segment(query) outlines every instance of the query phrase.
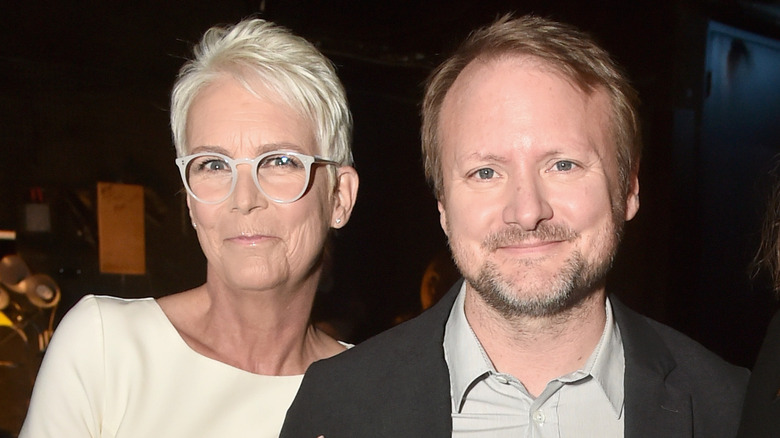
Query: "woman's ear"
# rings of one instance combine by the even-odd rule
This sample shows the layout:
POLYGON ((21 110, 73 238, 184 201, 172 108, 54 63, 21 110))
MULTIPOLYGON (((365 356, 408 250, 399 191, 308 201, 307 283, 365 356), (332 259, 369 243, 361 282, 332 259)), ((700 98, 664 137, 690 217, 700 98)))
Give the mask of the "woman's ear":
POLYGON ((338 229, 344 226, 348 221, 353 210, 357 195, 359 183, 359 178, 356 170, 350 166, 343 166, 338 168, 336 185, 334 189, 334 201, 331 222, 331 227, 338 229))
POLYGON ((197 226, 194 217, 191 204, 191 197, 187 194, 185 194, 187 208, 189 216, 191 220, 191 222, 193 229, 197 229, 197 226))

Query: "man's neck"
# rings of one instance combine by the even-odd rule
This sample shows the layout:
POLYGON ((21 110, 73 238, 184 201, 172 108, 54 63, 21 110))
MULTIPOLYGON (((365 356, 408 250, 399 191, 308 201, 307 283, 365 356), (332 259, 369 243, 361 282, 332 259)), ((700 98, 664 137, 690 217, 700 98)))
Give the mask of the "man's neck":
POLYGON ((582 368, 594 350, 604 330, 606 320, 605 305, 605 293, 602 289, 591 294, 578 305, 557 315, 546 317, 520 317, 507 319, 481 299, 478 293, 467 286, 465 300, 465 312, 468 322, 497 371, 503 373, 510 374, 519 379, 533 396, 538 396, 542 392, 549 381, 582 368))

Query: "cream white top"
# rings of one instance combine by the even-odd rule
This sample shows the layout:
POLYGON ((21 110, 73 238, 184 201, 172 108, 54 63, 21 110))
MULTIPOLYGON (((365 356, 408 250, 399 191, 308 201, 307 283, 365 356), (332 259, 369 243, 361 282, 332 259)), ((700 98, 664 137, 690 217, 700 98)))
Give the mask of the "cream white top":
POLYGON ((35 384, 28 413, 19 438, 74 437, 221 437, 277 437, 286 413, 301 383, 302 376, 267 376, 254 374, 201 355, 187 345, 153 298, 126 299, 88 295, 69 311, 58 327, 46 353, 35 384))

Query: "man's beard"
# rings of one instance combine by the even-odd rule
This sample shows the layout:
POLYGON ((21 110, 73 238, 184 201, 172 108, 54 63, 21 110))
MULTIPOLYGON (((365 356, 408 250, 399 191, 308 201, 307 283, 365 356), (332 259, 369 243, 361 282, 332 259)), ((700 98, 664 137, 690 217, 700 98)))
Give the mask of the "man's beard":
MULTIPOLYGON (((623 230, 623 222, 613 215, 612 220, 597 238, 606 239, 597 260, 587 261, 580 251, 576 251, 564 262, 562 267, 545 282, 532 285, 525 284, 525 276, 520 276, 513 280, 504 276, 494 262, 485 261, 475 276, 467 275, 458 260, 458 253, 452 248, 457 263, 466 280, 479 294, 485 302, 507 319, 513 319, 519 317, 547 317, 559 315, 579 305, 603 285, 606 275, 612 265, 623 230)), ((514 227, 490 234, 483 242, 482 248, 490 254, 501 246, 515 244, 530 239, 541 241, 573 241, 579 238, 579 234, 564 226, 542 223, 536 230, 527 232, 514 227)), ((526 260, 517 260, 516 269, 530 271, 534 269, 535 262, 526 260)))

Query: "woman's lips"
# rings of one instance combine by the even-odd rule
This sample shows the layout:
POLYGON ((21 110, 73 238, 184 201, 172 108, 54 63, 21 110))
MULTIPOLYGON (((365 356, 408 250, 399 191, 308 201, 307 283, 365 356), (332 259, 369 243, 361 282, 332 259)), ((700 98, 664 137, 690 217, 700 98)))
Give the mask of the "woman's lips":
POLYGON ((232 243, 245 246, 254 246, 271 240, 275 238, 267 235, 242 235, 244 234, 227 239, 226 240, 232 243))

